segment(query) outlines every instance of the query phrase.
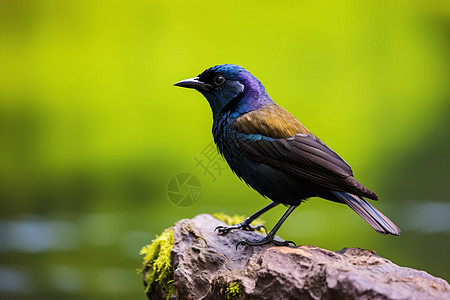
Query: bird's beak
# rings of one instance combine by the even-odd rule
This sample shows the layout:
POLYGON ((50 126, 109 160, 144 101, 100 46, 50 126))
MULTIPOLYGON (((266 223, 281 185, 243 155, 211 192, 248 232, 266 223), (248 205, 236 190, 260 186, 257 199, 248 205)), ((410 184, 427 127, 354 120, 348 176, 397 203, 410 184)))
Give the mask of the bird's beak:
POLYGON ((187 88, 192 88, 201 91, 201 90, 205 91, 209 91, 212 86, 203 82, 199 81, 199 77, 195 77, 187 79, 178 82, 173 85, 187 88))

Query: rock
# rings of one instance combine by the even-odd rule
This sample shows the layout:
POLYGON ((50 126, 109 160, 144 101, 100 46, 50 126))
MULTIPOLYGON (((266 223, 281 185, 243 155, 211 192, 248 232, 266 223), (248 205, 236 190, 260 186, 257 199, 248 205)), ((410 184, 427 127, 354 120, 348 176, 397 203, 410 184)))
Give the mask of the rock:
MULTIPOLYGON (((257 239, 262 237, 262 233, 237 230, 231 231, 225 235, 220 235, 214 232, 215 227, 225 224, 210 215, 203 214, 191 219, 185 219, 177 222, 173 228, 173 238, 174 242, 171 254, 171 274, 175 290, 169 299, 421 299, 450 299, 450 286, 445 280, 434 277, 425 272, 395 265, 390 261, 377 255, 374 251, 355 248, 347 248, 334 252, 312 246, 284 247, 269 245, 255 247, 243 246, 236 247, 238 242, 247 239, 257 239)), ((146 292, 150 299, 167 299, 167 294, 154 281, 146 292)), ((149 271, 149 265, 147 261, 144 277, 149 271)))

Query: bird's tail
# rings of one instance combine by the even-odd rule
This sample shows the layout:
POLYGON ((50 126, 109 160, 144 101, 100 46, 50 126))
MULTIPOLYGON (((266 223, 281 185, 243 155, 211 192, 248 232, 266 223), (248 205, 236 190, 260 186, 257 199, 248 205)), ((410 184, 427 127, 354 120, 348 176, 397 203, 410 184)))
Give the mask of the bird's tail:
POLYGON ((401 231, 395 224, 379 211, 368 203, 368 202, 361 197, 351 194, 343 192, 333 191, 334 194, 344 203, 351 207, 358 214, 378 232, 382 234, 391 234, 396 236, 400 235, 401 231))

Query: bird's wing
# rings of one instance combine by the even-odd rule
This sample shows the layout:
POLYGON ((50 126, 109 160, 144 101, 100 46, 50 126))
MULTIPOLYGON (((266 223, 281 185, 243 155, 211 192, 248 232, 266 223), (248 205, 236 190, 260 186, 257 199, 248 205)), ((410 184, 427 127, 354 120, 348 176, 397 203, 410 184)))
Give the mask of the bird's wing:
POLYGON ((235 127, 237 131, 236 144, 243 153, 255 161, 260 162, 332 190, 347 192, 377 200, 376 195, 353 178, 352 170, 348 164, 332 150, 310 132, 294 117, 278 105, 277 108, 271 108, 273 114, 259 114, 257 110, 243 115, 236 120, 235 127), (284 110, 280 116, 280 109, 284 110), (293 126, 285 126, 289 123, 293 126))

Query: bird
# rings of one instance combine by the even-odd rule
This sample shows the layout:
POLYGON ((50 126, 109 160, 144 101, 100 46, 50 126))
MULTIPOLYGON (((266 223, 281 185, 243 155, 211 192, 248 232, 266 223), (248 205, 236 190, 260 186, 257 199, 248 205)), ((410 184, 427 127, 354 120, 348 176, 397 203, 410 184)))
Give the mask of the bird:
POLYGON ((291 241, 280 241, 274 238, 281 225, 297 207, 311 197, 318 197, 347 205, 366 221, 378 233, 397 236, 401 234, 400 228, 363 198, 378 200, 378 196, 355 179, 350 165, 311 132, 293 115, 273 101, 260 81, 247 70, 235 64, 222 64, 207 69, 197 76, 177 82, 174 86, 193 89, 203 94, 211 107, 213 118, 212 130, 214 141, 220 154, 224 157, 233 172, 250 187, 272 202, 238 224, 215 228, 223 235, 234 229, 253 230, 261 228, 250 224, 258 217, 280 204, 286 205, 287 210, 269 233, 263 239, 242 241, 238 243, 254 246, 260 246, 270 243, 283 246, 295 244, 291 241))

